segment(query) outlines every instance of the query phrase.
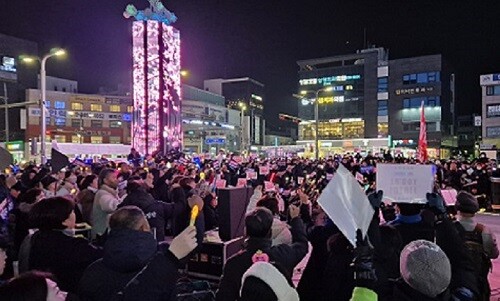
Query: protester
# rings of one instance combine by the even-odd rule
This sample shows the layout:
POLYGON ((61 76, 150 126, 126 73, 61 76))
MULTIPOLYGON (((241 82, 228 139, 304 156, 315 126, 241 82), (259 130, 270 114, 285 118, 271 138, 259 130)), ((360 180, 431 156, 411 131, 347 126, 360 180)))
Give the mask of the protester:
POLYGON ((177 266, 179 260, 187 256, 196 246, 196 228, 192 226, 188 227, 172 240, 170 245, 163 244, 159 245, 150 231, 149 224, 142 210, 134 206, 126 206, 119 209, 111 215, 109 223, 110 227, 110 233, 104 248, 104 257, 87 268, 80 282, 79 292, 80 300, 85 301, 108 301, 120 294, 124 300, 170 300, 174 292, 174 288, 178 278, 177 266))
POLYGON ((303 223, 299 216, 300 210, 298 207, 291 205, 289 210, 292 238, 292 245, 283 244, 272 247, 271 234, 271 229, 273 221, 273 216, 271 211, 266 208, 257 208, 245 217, 245 229, 248 237, 245 249, 236 255, 230 258, 225 264, 223 273, 217 293, 216 300, 230 301, 238 299, 241 283, 241 279, 246 270, 252 265, 252 257, 259 251, 268 255, 271 261, 278 263, 285 269, 290 277, 294 268, 302 259, 306 254, 308 250, 307 239, 303 223))
POLYGON ((85 268, 94 261, 102 256, 102 250, 93 246, 85 238, 78 238, 74 236, 75 222, 74 203, 66 198, 60 197, 52 197, 37 202, 33 207, 30 213, 30 217, 33 227, 39 229, 33 235, 29 236, 25 239, 21 249, 26 251, 20 255, 20 268, 26 266, 31 270, 39 270, 53 273, 59 282, 61 289, 68 292, 73 293, 77 293, 77 286, 85 268))
POLYGON ((94 199, 96 194, 98 190, 98 177, 93 174, 85 176, 82 181, 80 186, 80 190, 76 196, 76 200, 77 204, 81 207, 82 217, 83 221, 89 224, 92 223, 91 219, 92 215, 94 199))
POLYGON ((117 189, 119 184, 115 169, 103 169, 99 174, 98 182, 99 188, 95 195, 91 219, 92 231, 92 237, 95 239, 100 239, 105 234, 107 227, 107 223, 109 215, 116 210, 118 205, 121 201, 118 195, 117 189))
POLYGON ((52 274, 36 271, 31 271, 14 278, 2 286, 0 286, 0 300, 5 301, 19 301, 23 300, 36 301, 60 301, 69 300, 66 292, 60 290, 57 284, 53 279, 52 274))
POLYGON ((486 226, 475 221, 474 217, 479 208, 478 200, 472 195, 466 192, 460 191, 457 196, 457 200, 455 205, 457 212, 457 221, 456 225, 458 230, 465 242, 466 247, 473 262, 476 278, 478 282, 480 296, 477 300, 489 300, 491 292, 488 280, 488 276, 492 267, 491 260, 498 258, 499 252, 494 234, 486 226))

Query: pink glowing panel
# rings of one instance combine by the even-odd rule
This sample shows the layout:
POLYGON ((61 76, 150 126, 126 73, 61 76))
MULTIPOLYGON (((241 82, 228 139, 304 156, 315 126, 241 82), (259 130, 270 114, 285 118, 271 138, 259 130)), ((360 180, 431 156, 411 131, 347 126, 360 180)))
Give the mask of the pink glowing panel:
POLYGON ((133 22, 133 88, 134 114, 132 129, 132 145, 142 154, 144 154, 146 150, 146 135, 145 131, 146 127, 145 90, 145 47, 144 43, 145 25, 143 22, 133 22))
POLYGON ((156 21, 136 21, 133 26, 134 92, 134 101, 133 144, 136 149, 143 154, 151 154, 157 151, 165 152, 174 148, 179 148, 182 144, 180 78, 180 38, 179 31, 172 27, 156 21))

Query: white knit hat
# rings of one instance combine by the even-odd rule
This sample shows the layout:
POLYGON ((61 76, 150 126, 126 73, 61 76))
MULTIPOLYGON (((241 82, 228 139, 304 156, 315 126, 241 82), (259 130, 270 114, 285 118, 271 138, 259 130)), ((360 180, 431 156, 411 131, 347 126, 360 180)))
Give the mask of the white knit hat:
POLYGON ((401 275, 404 280, 409 286, 423 294, 430 297, 435 297, 447 289, 450 283, 451 277, 451 267, 449 259, 439 246, 432 242, 424 240, 417 240, 409 243, 402 251, 400 257, 400 269, 401 275))
POLYGON ((284 275, 275 267, 271 264, 267 262, 256 262, 247 270, 243 276, 242 281, 242 288, 247 277, 252 276, 257 278, 261 280, 267 284, 275 294, 278 298, 278 301, 298 301, 300 300, 297 292, 288 282, 284 275))

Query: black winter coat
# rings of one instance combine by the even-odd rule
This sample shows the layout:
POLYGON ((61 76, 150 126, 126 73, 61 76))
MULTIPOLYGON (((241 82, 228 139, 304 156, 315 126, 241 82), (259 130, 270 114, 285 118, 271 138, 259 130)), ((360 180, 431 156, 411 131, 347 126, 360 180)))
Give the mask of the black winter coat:
POLYGON ((284 244, 273 246, 270 239, 263 239, 249 238, 245 249, 232 257, 226 262, 218 291, 216 297, 216 301, 233 301, 238 299, 241 285, 241 280, 243 275, 249 267, 253 264, 252 257, 259 249, 268 255, 271 261, 276 262, 285 269, 290 274, 286 276, 292 277, 294 267, 298 264, 307 253, 308 249, 307 239, 303 223, 300 218, 294 218, 291 222, 292 244, 288 245, 284 244))
POLYGON ((157 241, 163 241, 165 238, 165 229, 168 219, 175 217, 185 210, 186 205, 181 201, 177 200, 177 202, 171 203, 165 203, 154 199, 151 194, 144 189, 140 188, 128 194, 118 208, 125 206, 137 206, 144 212, 151 228, 155 230, 157 241))
POLYGON ((94 261, 102 257, 103 251, 91 245, 86 239, 71 237, 58 230, 37 231, 31 238, 31 245, 29 257, 29 269, 45 271, 52 273, 56 277, 59 287, 64 291, 72 293, 76 293, 80 279, 85 269, 94 261))
POLYGON ((126 229, 111 231, 104 247, 104 257, 91 265, 86 269, 79 286, 79 296, 81 301, 108 301, 126 286, 129 281, 147 264, 149 265, 125 291, 123 300, 146 300, 150 301, 161 300, 170 300, 174 291, 178 276, 177 265, 178 261, 174 255, 167 249, 167 245, 158 245, 151 233, 126 229))

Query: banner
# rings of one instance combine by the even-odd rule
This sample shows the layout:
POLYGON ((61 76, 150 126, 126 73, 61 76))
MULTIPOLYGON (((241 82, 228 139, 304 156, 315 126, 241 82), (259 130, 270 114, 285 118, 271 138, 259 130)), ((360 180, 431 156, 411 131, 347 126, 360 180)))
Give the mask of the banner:
POLYGON ((390 200, 391 202, 402 203, 427 203, 426 194, 433 191, 434 179, 432 172, 432 165, 418 165, 396 164, 378 164, 376 178, 377 190, 382 190, 384 193, 384 199, 390 200))
POLYGON ((268 175, 269 173, 269 167, 267 166, 260 166, 259 169, 259 174, 262 175, 268 175))

